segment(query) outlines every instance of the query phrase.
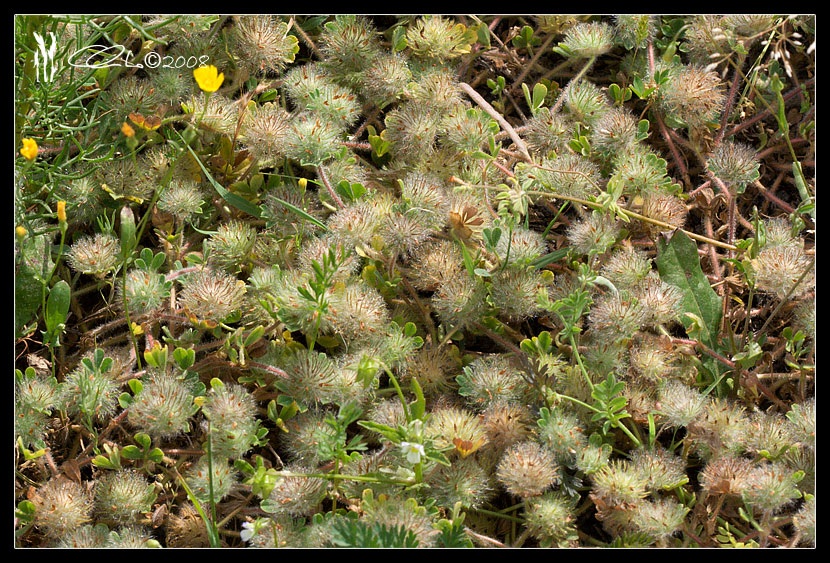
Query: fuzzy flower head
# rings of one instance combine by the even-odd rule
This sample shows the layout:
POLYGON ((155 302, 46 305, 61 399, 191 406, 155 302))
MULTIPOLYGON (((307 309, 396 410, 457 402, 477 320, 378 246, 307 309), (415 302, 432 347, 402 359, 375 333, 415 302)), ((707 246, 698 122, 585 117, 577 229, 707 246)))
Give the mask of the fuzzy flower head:
POLYGON ((602 254, 613 245, 620 231, 620 227, 612 216, 593 213, 588 217, 572 224, 568 231, 568 237, 569 241, 576 251, 583 255, 594 254, 602 254))
POLYGON ((610 109, 607 96, 594 83, 583 80, 568 88, 564 95, 566 95, 565 106, 572 116, 574 120, 579 121, 587 125, 592 126, 610 109))
POLYGON ((462 457, 466 457, 485 445, 487 441, 487 436, 481 417, 463 408, 448 407, 434 409, 424 431, 435 440, 435 445, 440 449, 452 445, 462 457))
POLYGON ((51 537, 60 537, 90 520, 93 504, 91 496, 80 484, 63 479, 53 478, 37 490, 32 500, 37 509, 35 513, 35 525, 51 537))
POLYGON ((245 284, 234 277, 220 272, 206 269, 201 271, 185 283, 179 298, 179 306, 185 309, 187 315, 199 321, 218 323, 241 308, 244 302, 245 284))
POLYGON ((736 188, 738 193, 743 193, 747 185, 760 178, 759 164, 755 150, 748 146, 730 141, 723 141, 713 152, 710 156, 707 164, 710 171, 717 177, 727 184, 736 188))
POLYGON ((120 246, 118 241, 114 236, 107 234, 95 234, 97 235, 84 237, 72 244, 67 255, 67 259, 73 270, 82 273, 102 277, 117 266, 119 259, 120 246))
POLYGON ((752 265, 756 275, 756 284, 759 289, 775 294, 781 300, 789 294, 791 298, 797 298, 803 295, 815 286, 816 280, 816 273, 815 262, 810 260, 800 247, 794 246, 769 246, 760 251, 756 259, 752 260, 752 265), (801 279, 800 285, 795 286, 799 279, 801 279))
POLYGON ((463 24, 456 24, 450 19, 438 16, 423 16, 407 29, 406 34, 407 44, 416 56, 438 60, 448 60, 462 55, 469 52, 475 37, 463 24))
POLYGON ((688 126, 695 129, 703 126, 708 122, 716 120, 721 110, 725 97, 719 75, 715 72, 707 71, 703 67, 687 66, 672 74, 672 78, 660 91, 660 100, 664 110, 673 117, 683 122, 688 126))
POLYGON ((496 473, 499 480, 511 494, 524 498, 536 497, 540 495, 559 479, 559 467, 551 451, 535 442, 526 441, 516 444, 507 450, 498 464, 496 473))
POLYGON ((612 27, 608 24, 597 22, 591 22, 589 23, 580 23, 570 28, 566 34, 565 39, 560 43, 560 47, 564 48, 572 57, 586 58, 598 56, 607 52, 612 48, 614 32, 612 27))
POLYGON ((266 104, 257 108, 255 112, 247 114, 242 126, 241 132, 245 139, 248 149, 258 160, 261 166, 272 164, 284 154, 290 128, 290 121, 288 112, 276 104, 266 104))
POLYGON ((253 73, 263 73, 269 71, 281 71, 287 63, 293 62, 299 49, 299 40, 295 36, 288 33, 289 25, 269 15, 252 15, 248 16, 240 16, 235 23, 231 34, 232 42, 235 51, 238 56, 237 62, 253 73))
POLYGON ((341 133, 341 128, 333 122, 309 113, 302 113, 294 119, 288 137, 285 150, 287 156, 301 163, 315 166, 319 165, 333 157, 339 148, 341 133))

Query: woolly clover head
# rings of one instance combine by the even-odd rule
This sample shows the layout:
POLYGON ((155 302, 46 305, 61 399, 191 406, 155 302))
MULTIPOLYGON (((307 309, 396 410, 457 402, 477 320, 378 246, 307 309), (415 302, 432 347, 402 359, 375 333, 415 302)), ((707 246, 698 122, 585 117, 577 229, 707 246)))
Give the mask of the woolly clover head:
POLYGON ((441 116, 428 107, 411 102, 407 102, 398 106, 386 114, 385 121, 386 128, 383 135, 391 145, 391 150, 397 155, 407 160, 412 161, 425 157, 434 150, 434 145, 440 126, 441 116))
POLYGON ((196 214, 200 213, 204 201, 201 189, 197 182, 190 180, 174 179, 161 194, 157 204, 158 208, 173 215, 177 219, 182 222, 186 221, 196 214))
POLYGON ((179 298, 178 305, 183 308, 188 316, 199 321, 206 321, 214 323, 219 323, 230 315, 239 311, 244 304, 245 288, 244 282, 227 274, 209 269, 204 269, 185 281, 179 298))
POLYGON ((285 148, 286 155, 290 158, 304 164, 317 166, 334 157, 340 146, 342 130, 336 123, 313 114, 304 112, 294 118, 285 148))
POLYGON ((280 514, 288 514, 294 516, 305 516, 313 513, 317 506, 325 497, 327 486, 327 480, 311 477, 306 477, 300 474, 310 472, 306 466, 298 464, 290 464, 284 468, 293 475, 283 477, 274 485, 269 498, 262 502, 262 507, 266 512, 280 514))
POLYGON ((544 157, 553 152, 559 153, 565 146, 568 139, 569 125, 559 112, 551 112, 549 108, 543 107, 526 122, 525 140, 531 153, 544 157))
POLYGON ((689 424, 702 412, 708 401, 707 396, 681 382, 674 380, 668 380, 659 389, 659 409, 665 417, 670 426, 677 427, 683 427, 689 424))
POLYGON ((258 160, 260 166, 264 167, 273 164, 284 155, 290 129, 290 116, 283 108, 275 104, 268 103, 258 107, 247 113, 243 120, 240 132, 250 153, 258 160))
POLYGON ((234 459, 243 456, 257 441, 258 420, 256 420, 257 406, 253 397, 243 386, 231 384, 213 387, 202 407, 202 411, 210 422, 211 442, 212 453, 217 456, 234 459))
POLYGON ((755 150, 748 146, 730 141, 724 141, 714 149, 707 162, 707 166, 712 173, 727 184, 735 187, 738 193, 743 193, 747 185, 760 178, 759 164, 755 150))
POLYGON ((96 235, 83 237, 71 245, 67 255, 70 266, 77 272, 93 275, 97 277, 103 277, 119 264, 120 245, 118 240, 113 236, 108 234, 96 234, 96 235))
POLYGON ((190 429, 190 417, 200 408, 193 403, 194 397, 190 388, 184 381, 170 374, 153 373, 135 398, 128 411, 127 420, 132 426, 156 439, 161 440, 177 436, 190 429))
POLYGON ((576 518, 574 514, 574 501, 557 491, 550 491, 540 496, 526 500, 526 509, 524 513, 524 518, 531 535, 540 540, 541 546, 553 545, 563 540, 572 540, 577 536, 576 527, 576 518))
POLYGON ((717 119, 722 108, 725 97, 720 78, 717 73, 709 71, 697 66, 686 66, 671 74, 671 78, 660 90, 660 102, 665 112, 684 123, 689 127, 695 129, 703 127, 706 123, 717 119))
POLYGON ((235 219, 217 226, 217 230, 204 244, 205 254, 209 255, 209 261, 216 266, 230 272, 240 270, 249 259, 257 238, 257 231, 247 223, 235 219))
POLYGON ((742 492, 742 497, 745 503, 757 509, 767 512, 773 513, 802 496, 796 485, 799 479, 798 474, 784 464, 779 462, 763 463, 753 468, 748 479, 749 484, 742 492))
POLYGON ((453 372, 456 365, 450 354, 446 351, 446 347, 425 346, 418 350, 407 364, 404 379, 408 380, 412 378, 416 378, 426 396, 438 396, 445 392, 453 387, 453 372))
POLYGON ((756 259, 752 260, 752 265, 756 275, 756 284, 759 289, 775 294, 781 300, 789 294, 791 298, 798 298, 815 287, 816 279, 816 273, 815 262, 810 260, 801 248, 794 246, 770 246, 761 250, 756 259), (795 286, 799 279, 801 279, 800 285, 795 286))
POLYGON ((585 198, 594 195, 598 195, 599 189, 600 172, 598 167, 588 159, 580 155, 568 153, 564 153, 553 159, 543 158, 539 167, 517 166, 517 170, 520 170, 519 177, 531 179, 538 185, 542 191, 548 191, 567 196, 585 198))
POLYGON ((95 483, 95 501, 98 512, 123 524, 135 523, 135 517, 141 513, 150 511, 156 496, 153 485, 147 481, 142 473, 129 469, 107 473, 95 483))
POLYGON ((511 364, 507 358, 501 355, 490 355, 477 358, 470 363, 456 379, 459 386, 459 394, 467 399, 468 403, 479 408, 484 408, 498 401, 522 401, 526 398, 529 391, 528 385, 519 370, 511 364))
POLYGON ((406 58, 398 53, 379 55, 370 67, 365 70, 359 91, 368 100, 382 108, 390 104, 403 95, 406 86, 412 78, 412 74, 407 64, 406 58))
POLYGON ((480 448, 487 443, 487 433, 480 417, 463 408, 451 407, 443 407, 434 410, 425 427, 425 433, 434 439, 435 446, 440 449, 454 446, 456 450, 462 457, 466 457, 480 448))
POLYGON ((454 23, 451 19, 438 16, 423 16, 407 29, 406 34, 407 44, 416 56, 442 61, 455 58, 469 52, 475 37, 464 25, 454 23))
POLYGON ((230 493, 232 488, 236 483, 236 474, 232 466, 228 465, 226 457, 214 456, 209 463, 208 456, 204 455, 184 475, 195 497, 201 503, 219 502, 230 493))
POLYGON ((624 153, 637 142, 639 133, 638 124, 635 117, 628 109, 621 107, 614 107, 602 115, 593 125, 591 139, 591 146, 596 148, 601 154, 610 156, 624 153))
POLYGON ((613 47, 614 30, 610 25, 599 22, 590 22, 588 23, 580 23, 570 28, 567 32, 564 40, 560 43, 560 47, 574 57, 586 58, 599 56, 609 51, 613 47))
POLYGON ((429 476, 428 483, 432 494, 439 506, 451 508, 459 501, 463 507, 474 508, 481 507, 492 498, 494 491, 492 480, 488 472, 471 456, 454 461, 450 467, 439 465, 437 470, 429 476))
POLYGON ((253 73, 262 73, 270 71, 280 71, 289 63, 293 62, 299 49, 298 38, 288 33, 289 29, 289 24, 269 15, 238 16, 231 33, 232 42, 235 52, 238 56, 236 62, 253 73))
POLYGON ((610 108, 607 97, 594 83, 583 80, 570 86, 564 94, 566 95, 565 106, 575 121, 579 121, 587 125, 591 126, 605 114, 610 108))
POLYGON ((340 83, 358 86, 362 74, 379 55, 381 51, 378 41, 378 34, 371 22, 363 16, 347 15, 337 15, 334 20, 326 23, 320 36, 319 47, 323 57, 323 66, 330 70, 340 83))
POLYGON ((488 445, 501 451, 514 444, 528 439, 533 431, 533 421, 531 411, 523 404, 512 401, 498 401, 487 407, 483 413, 483 421, 488 437, 488 445))
POLYGON ((537 497, 560 479, 559 467, 555 460, 554 454, 548 449, 533 441, 523 441, 507 449, 498 464, 496 475, 498 479, 511 494, 524 498, 537 497))
POLYGON ((613 245, 620 232, 620 228, 613 216, 600 214, 595 212, 586 218, 572 224, 568 231, 568 237, 569 241, 576 251, 585 255, 596 253, 600 255, 613 245))
POLYGON ((32 501, 36 508, 35 517, 35 525, 50 537, 58 538, 89 521, 93 507, 92 495, 80 484, 61 478, 53 478, 35 492, 32 501))

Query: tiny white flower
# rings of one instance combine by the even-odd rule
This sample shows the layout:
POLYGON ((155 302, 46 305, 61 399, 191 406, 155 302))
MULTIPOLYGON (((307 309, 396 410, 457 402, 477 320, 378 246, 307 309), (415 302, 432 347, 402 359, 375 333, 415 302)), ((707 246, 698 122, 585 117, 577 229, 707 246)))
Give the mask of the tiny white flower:
POLYGON ((407 461, 414 464, 420 462, 421 455, 424 455, 425 450, 422 444, 413 443, 405 442, 401 442, 401 447, 403 452, 406 456, 407 461))
POLYGON ((240 532, 240 537, 244 542, 248 542, 252 538, 255 533, 254 524, 253 522, 244 522, 242 525, 242 529, 240 532))

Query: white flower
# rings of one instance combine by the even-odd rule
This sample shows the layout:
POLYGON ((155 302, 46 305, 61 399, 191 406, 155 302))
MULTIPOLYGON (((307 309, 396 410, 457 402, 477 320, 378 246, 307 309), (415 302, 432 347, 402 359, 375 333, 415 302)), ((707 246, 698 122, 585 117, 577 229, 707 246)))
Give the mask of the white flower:
POLYGON ((244 522, 242 525, 242 529, 240 532, 240 536, 243 541, 247 542, 254 536, 256 532, 255 527, 255 522, 244 522))
POLYGON ((403 452, 406 456, 407 461, 414 464, 420 462, 421 456, 424 455, 424 448, 422 444, 413 443, 405 442, 401 442, 401 448, 403 452))

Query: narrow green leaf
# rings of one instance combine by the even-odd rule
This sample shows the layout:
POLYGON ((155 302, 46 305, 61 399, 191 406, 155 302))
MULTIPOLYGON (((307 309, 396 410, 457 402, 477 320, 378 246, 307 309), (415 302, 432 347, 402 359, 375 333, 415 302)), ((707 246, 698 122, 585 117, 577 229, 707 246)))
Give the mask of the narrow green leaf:
POLYGON ((328 227, 318 219, 309 214, 305 211, 293 205, 288 202, 276 197, 272 196, 272 200, 273 199, 290 210, 292 212, 297 215, 303 219, 308 221, 321 228, 325 231, 328 231, 328 227))
POLYGON ((232 193, 222 186, 215 180, 192 148, 186 145, 186 147, 193 157, 205 176, 220 196, 228 202, 232 206, 257 218, 261 218, 261 209, 247 200, 237 195, 232 193))

